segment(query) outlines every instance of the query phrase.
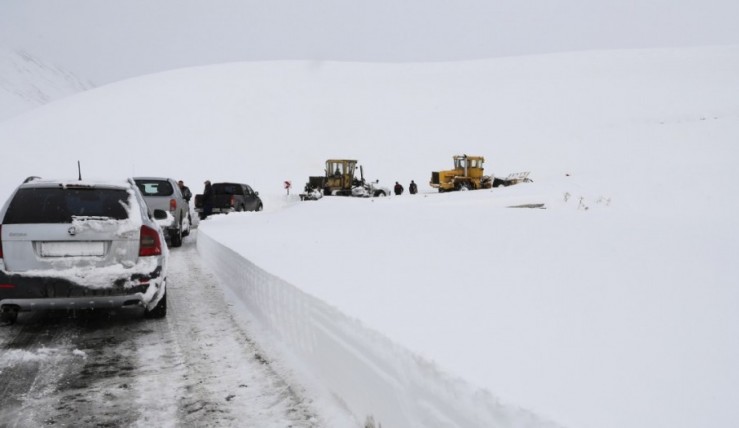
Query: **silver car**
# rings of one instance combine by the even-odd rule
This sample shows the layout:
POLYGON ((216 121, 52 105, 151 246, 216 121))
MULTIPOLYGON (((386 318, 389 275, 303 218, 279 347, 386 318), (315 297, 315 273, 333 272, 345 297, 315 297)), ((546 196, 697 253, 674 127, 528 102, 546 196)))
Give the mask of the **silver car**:
POLYGON ((134 177, 134 180, 142 194, 146 203, 151 210, 159 209, 168 212, 170 215, 165 219, 158 221, 164 230, 167 239, 172 247, 181 247, 183 237, 189 235, 191 222, 188 203, 184 198, 180 189, 176 181, 170 178, 154 177, 134 177))
MULTIPOLYGON (((133 179, 117 182, 63 181, 33 178, 20 185, 13 193, 0 212, 0 321, 5 324, 16 322, 18 312, 39 309, 77 309, 143 306, 148 317, 166 317, 166 278, 168 251, 161 228, 150 213, 133 179)), ((165 218, 168 213, 156 209, 154 217, 165 218)))

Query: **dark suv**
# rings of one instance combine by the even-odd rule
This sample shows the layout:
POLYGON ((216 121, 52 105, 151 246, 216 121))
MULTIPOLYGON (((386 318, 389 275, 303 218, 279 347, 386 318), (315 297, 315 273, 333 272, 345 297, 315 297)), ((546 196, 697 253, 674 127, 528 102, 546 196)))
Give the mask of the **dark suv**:
MULTIPOLYGON (((160 226, 150 215, 145 202, 134 181, 106 182, 66 181, 30 179, 15 190, 0 212, 0 321, 5 324, 15 322, 18 312, 37 309, 115 308, 131 306, 144 306, 148 317, 166 317, 166 272, 168 252, 160 226)), ((168 213, 157 209, 152 216, 165 219, 168 213)))
MULTIPOLYGON (((211 213, 213 214, 246 211, 263 211, 263 204, 258 192, 253 190, 251 186, 242 183, 222 182, 212 183, 212 190, 211 213)), ((204 218, 205 204, 202 193, 195 196, 195 211, 199 213, 201 219, 204 218)))

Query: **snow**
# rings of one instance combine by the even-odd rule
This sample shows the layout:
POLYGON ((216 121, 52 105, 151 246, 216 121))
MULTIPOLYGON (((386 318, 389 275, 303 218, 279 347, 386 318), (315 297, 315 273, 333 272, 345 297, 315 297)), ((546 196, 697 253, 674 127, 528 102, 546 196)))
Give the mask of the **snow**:
POLYGON ((22 50, 11 50, 0 46, 0 121, 57 99, 58 99, 92 88, 92 84, 81 79, 70 72, 55 65, 48 64, 27 52, 22 50))
POLYGON ((739 46, 705 48, 586 52, 448 63, 386 64, 285 61, 223 64, 143 76, 81 93, 0 123, 0 141, 14 162, 0 170, 0 197, 6 196, 27 175, 71 176, 81 159, 83 176, 110 178, 147 174, 183 179, 196 194, 203 180, 247 182, 260 192, 266 211, 213 216, 200 224, 196 235, 201 253, 231 292, 239 298, 280 354, 306 370, 305 380, 314 390, 328 389, 362 422, 370 416, 384 426, 546 426, 551 423, 567 427, 731 427, 739 424, 739 317, 737 200, 734 196, 739 128, 739 46), (326 158, 359 158, 367 178, 384 183, 417 181, 420 194, 367 199, 327 197, 300 203, 296 194, 310 175, 320 175, 326 158), (535 182, 490 190, 438 194, 426 184, 431 172, 450 168, 453 154, 485 155, 487 172, 502 176, 525 170, 535 182), (281 186, 287 179, 295 184, 289 197, 281 186), (545 209, 508 208, 528 204, 544 204, 545 209))

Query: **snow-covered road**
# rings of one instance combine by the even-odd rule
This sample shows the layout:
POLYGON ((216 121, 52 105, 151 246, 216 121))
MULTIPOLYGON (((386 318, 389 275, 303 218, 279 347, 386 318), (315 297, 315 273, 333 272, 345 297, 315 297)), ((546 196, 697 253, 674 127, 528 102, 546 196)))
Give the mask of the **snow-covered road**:
POLYGON ((21 314, 17 324, 0 328, 0 425, 14 427, 53 425, 60 426, 189 426, 318 427, 324 424, 299 389, 288 384, 280 374, 279 363, 271 361, 250 338, 243 322, 235 318, 214 276, 201 263, 195 244, 196 233, 185 240, 183 247, 171 252, 168 288, 168 317, 162 320, 144 320, 140 310, 75 314, 46 311, 21 314))

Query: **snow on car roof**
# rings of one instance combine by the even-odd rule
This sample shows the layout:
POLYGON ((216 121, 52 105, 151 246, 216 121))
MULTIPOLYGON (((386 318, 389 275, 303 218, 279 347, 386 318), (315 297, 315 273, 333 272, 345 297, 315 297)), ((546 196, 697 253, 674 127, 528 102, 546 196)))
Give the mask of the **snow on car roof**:
POLYGON ((112 180, 90 180, 68 179, 52 179, 34 178, 29 181, 23 183, 20 187, 49 187, 60 186, 65 188, 82 187, 99 187, 120 188, 124 189, 132 186, 126 179, 112 180))

